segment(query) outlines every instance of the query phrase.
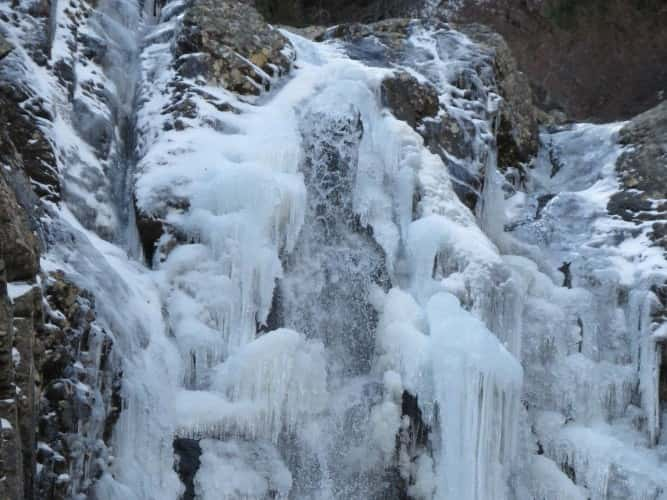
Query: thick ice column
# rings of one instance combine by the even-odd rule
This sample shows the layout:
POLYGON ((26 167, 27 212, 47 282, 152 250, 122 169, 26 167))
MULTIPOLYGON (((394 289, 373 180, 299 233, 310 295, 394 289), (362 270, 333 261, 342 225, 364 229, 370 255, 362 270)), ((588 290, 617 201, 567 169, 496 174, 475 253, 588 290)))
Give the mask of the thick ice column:
MULTIPOLYGON (((429 299, 423 310, 409 294, 393 288, 380 306, 381 316, 378 331, 378 356, 376 367, 386 371, 396 370, 401 376, 401 382, 407 391, 417 396, 426 421, 431 426, 436 499, 487 500, 491 498, 505 498, 509 475, 516 452, 517 428, 519 420, 519 398, 522 386, 522 369, 516 360, 482 322, 463 309, 455 296, 445 292, 438 292, 429 299)), ((421 469, 418 476, 429 472, 421 469)))
POLYGON ((653 293, 642 290, 633 291, 630 298, 630 324, 637 327, 635 336, 637 344, 635 350, 637 357, 634 361, 639 373, 639 385, 642 407, 646 413, 647 421, 646 427, 648 435, 649 443, 652 447, 656 444, 660 434, 660 404, 659 400, 660 352, 656 343, 657 338, 652 335, 651 326, 651 313, 656 300, 653 293))
POLYGON ((522 369, 518 363, 481 322, 462 309, 456 298, 450 294, 440 293, 429 300, 427 313, 432 345, 431 351, 435 401, 438 407, 438 419, 441 445, 436 454, 438 484, 436 499, 484 500, 491 498, 505 498, 508 477, 516 445, 519 402, 522 380, 522 369))

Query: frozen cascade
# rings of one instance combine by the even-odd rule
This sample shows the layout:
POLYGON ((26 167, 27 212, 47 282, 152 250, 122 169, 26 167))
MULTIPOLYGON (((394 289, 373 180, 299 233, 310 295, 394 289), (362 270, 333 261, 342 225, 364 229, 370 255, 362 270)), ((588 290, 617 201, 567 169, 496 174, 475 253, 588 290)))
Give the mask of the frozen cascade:
POLYGON ((534 406, 530 417, 535 435, 546 456, 557 464, 577 484, 586 488, 585 497, 596 499, 619 498, 663 498, 665 490, 661 447, 651 450, 660 431, 657 392, 657 358, 654 331, 656 324, 650 317, 657 301, 650 288, 664 281, 664 260, 659 249, 651 246, 644 229, 637 230, 631 224, 608 215, 606 206, 617 185, 614 164, 623 149, 616 143, 616 135, 623 124, 599 125, 579 124, 568 129, 542 135, 543 149, 528 179, 530 197, 519 192, 507 201, 511 234, 524 242, 541 248, 543 258, 551 269, 566 269, 569 274, 563 276, 564 287, 554 287, 553 282, 539 271, 536 264, 518 257, 509 258, 509 262, 527 281, 529 297, 524 310, 524 321, 534 332, 525 338, 522 359, 526 375, 525 392, 534 406), (548 203, 539 209, 540 197, 548 203), (551 318, 551 324, 544 324, 544 317, 551 318))
MULTIPOLYGON (((78 34, 104 42, 104 56, 90 61, 75 53, 70 26, 56 26, 52 58, 69 62, 75 74, 73 106, 54 76, 45 76, 42 89, 57 117, 52 139, 59 149, 66 204, 48 207, 50 248, 41 265, 47 270, 60 269, 97 298, 99 322, 112 333, 123 360, 123 409, 113 435, 114 459, 96 484, 96 497, 102 500, 179 499, 189 487, 199 499, 295 499, 404 498, 443 500, 533 499, 664 500, 666 491, 658 391, 658 335, 651 315, 655 306, 654 285, 665 282, 663 257, 647 244, 646 231, 637 232, 606 214, 606 203, 617 186, 613 164, 622 150, 615 142, 620 125, 582 125, 543 134, 541 155, 527 174, 525 187, 510 186, 497 167, 495 134, 499 103, 491 56, 463 34, 444 25, 414 24, 404 51, 381 63, 341 42, 316 43, 283 30, 291 45, 284 53, 297 61, 289 77, 269 76, 273 88, 259 97, 243 97, 218 86, 176 75, 173 44, 181 32, 187 2, 171 0, 160 8, 130 0, 103 0, 78 34), (441 114, 459 124, 470 151, 461 157, 429 149, 422 134, 393 116, 382 102, 382 82, 402 70, 437 89, 441 114), (198 468, 186 486, 175 470, 175 440, 185 440, 198 450, 198 468), (154 255, 143 255, 136 231, 136 217, 162 224, 154 255), (403 445, 418 412, 427 443, 403 445), (475 212, 463 203, 462 191, 480 196, 475 212), (197 112, 180 107, 185 94, 197 112), (408 400, 415 400, 414 415, 405 411, 408 400)), ((64 2, 54 3, 64 20, 64 2)))

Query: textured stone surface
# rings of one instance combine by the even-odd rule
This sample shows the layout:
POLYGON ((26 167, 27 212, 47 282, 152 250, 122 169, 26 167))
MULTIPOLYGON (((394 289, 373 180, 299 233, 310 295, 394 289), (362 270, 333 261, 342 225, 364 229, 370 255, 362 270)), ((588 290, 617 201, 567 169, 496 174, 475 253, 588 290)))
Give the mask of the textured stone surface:
POLYGON ((0 175, 0 259, 4 260, 7 279, 8 281, 27 280, 34 278, 38 269, 38 242, 28 225, 26 214, 18 203, 14 194, 1 173, 0 175))
POLYGON ((655 241, 667 249, 667 168, 667 101, 658 106, 634 118, 619 133, 621 143, 630 147, 617 160, 616 168, 623 189, 612 197, 608 206, 610 213, 620 216, 625 220, 639 222, 654 221, 652 236, 655 241))
POLYGON ((13 348, 14 334, 12 320, 12 307, 7 295, 7 285, 4 261, 0 257, 0 416, 1 420, 0 431, 0 477, 6 477, 5 481, 0 481, 0 498, 24 498, 22 446, 18 422, 18 406, 16 400, 16 389, 15 372, 13 358, 13 348))
POLYGON ((414 127, 426 117, 432 117, 438 114, 439 108, 439 101, 436 89, 428 83, 422 83, 405 71, 401 71, 393 77, 384 80, 381 87, 383 103, 390 108, 396 117, 407 122, 414 127))
MULTIPOLYGON (((429 82, 419 82, 403 70, 384 81, 381 89, 383 102, 398 118, 406 121, 421 134, 430 150, 439 155, 447 166, 458 196, 470 209, 475 209, 484 185, 484 167, 474 171, 467 168, 475 155, 474 141, 479 133, 476 121, 468 118, 467 111, 475 101, 485 101, 484 87, 503 97, 496 118, 481 111, 480 120, 497 120, 498 167, 503 171, 512 167, 521 169, 538 153, 538 121, 540 113, 533 104, 532 93, 527 77, 519 70, 510 50, 502 37, 485 26, 473 25, 454 26, 478 44, 474 70, 467 69, 457 74, 452 83, 460 90, 461 99, 450 110, 439 102, 437 91, 429 82)), ((403 19, 391 19, 369 24, 341 24, 314 35, 315 39, 341 39, 349 56, 370 65, 385 67, 415 64, 420 56, 407 40, 411 32, 423 26, 447 33, 452 29, 443 23, 403 19)), ((423 60, 418 64, 429 64, 423 60)))
POLYGON ((39 412, 35 438, 40 442, 36 459, 40 466, 35 488, 38 498, 64 499, 76 494, 90 496, 95 479, 100 477, 109 460, 109 443, 112 428, 120 412, 120 370, 114 356, 112 339, 95 321, 94 300, 91 294, 68 281, 60 272, 49 275, 44 289, 46 316, 45 324, 38 330, 39 354, 36 361, 39 412), (64 473, 69 474, 66 480, 59 476, 64 473))
MULTIPOLYGON (((25 159, 33 159, 31 145, 23 142, 18 150, 13 139, 27 130, 32 130, 28 116, 16 112, 9 123, 20 125, 14 130, 0 129, 0 149, 5 167, 0 170, 0 418, 4 419, 0 432, 0 476, 8 479, 0 482, 0 498, 42 498, 51 500, 70 498, 73 493, 86 493, 108 459, 108 450, 104 442, 109 440, 113 423, 120 410, 120 374, 112 355, 110 338, 94 321, 92 297, 65 280, 61 273, 47 279, 45 295, 40 285, 40 241, 32 227, 41 211, 26 179, 25 159), (103 416, 100 426, 93 425, 92 415, 103 416), (12 301, 8 295, 8 281, 14 290, 12 301), (95 434, 101 428, 104 434, 95 434)), ((16 107, 15 103, 10 103, 0 111, 6 119, 9 105, 16 107)))
MULTIPOLYGON (((26 287, 26 292, 10 301, 8 294, 8 282, 19 280, 25 282, 34 281, 39 270, 39 251, 38 242, 31 230, 24 210, 17 202, 14 192, 5 180, 6 171, 0 171, 0 418, 5 419, 0 427, 0 477, 8 477, 0 485, 0 498, 32 498, 32 488, 34 480, 34 446, 35 412, 33 351, 35 327, 41 317, 40 295, 38 289, 26 287)), ((15 164, 19 162, 20 157, 6 157, 15 164)))
POLYGON ((269 89, 272 79, 288 72, 291 65, 291 53, 289 42, 276 30, 267 25, 260 14, 251 7, 235 0, 197 0, 186 12, 182 29, 177 42, 177 54, 181 57, 177 62, 181 72, 190 77, 201 75, 209 81, 241 94, 257 95, 269 89))
POLYGON ((22 170, 30 181, 33 189, 38 196, 54 201, 59 201, 61 193, 56 157, 52 146, 37 124, 37 118, 48 118, 49 116, 39 97, 31 96, 16 83, 4 81, 0 77, 0 124, 2 129, 0 133, 0 153, 5 161, 9 158, 15 168, 22 170), (20 158, 17 162, 11 158, 18 158, 20 154, 20 158))
POLYGON ((457 26, 473 40, 488 48, 494 54, 494 63, 495 75, 499 93, 503 98, 500 109, 497 138, 498 146, 498 164, 501 169, 508 166, 513 166, 530 160, 537 152, 539 144, 538 137, 538 117, 536 109, 533 104, 532 93, 528 79, 525 74, 520 71, 509 47, 502 36, 485 26, 477 24, 457 26))
POLYGON ((4 58, 7 55, 13 50, 13 46, 0 34, 0 59, 4 58))

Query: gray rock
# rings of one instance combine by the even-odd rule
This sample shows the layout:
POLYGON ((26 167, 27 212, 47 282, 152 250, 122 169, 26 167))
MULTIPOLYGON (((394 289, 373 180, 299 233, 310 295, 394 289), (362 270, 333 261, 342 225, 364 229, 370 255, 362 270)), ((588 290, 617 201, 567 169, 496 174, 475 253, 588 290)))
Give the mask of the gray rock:
POLYGON ((519 70, 509 47, 502 36, 485 26, 478 24, 456 26, 473 40, 488 48, 494 54, 494 65, 496 81, 499 93, 503 98, 500 110, 497 139, 498 147, 498 164, 500 169, 530 161, 536 155, 539 146, 538 129, 538 115, 537 110, 533 104, 532 93, 528 78, 519 70))
POLYGON ((634 118, 619 133, 620 142, 630 147, 617 160, 616 169, 623 189, 611 197, 607 208, 609 212, 626 220, 638 223, 654 220, 652 236, 655 242, 667 249, 667 241, 664 222, 667 218, 667 104, 666 101, 656 107, 634 118))
POLYGON ((405 71, 401 71, 394 76, 386 79, 382 82, 381 90, 383 103, 391 110, 396 117, 409 123, 413 128, 426 117, 432 117, 438 114, 439 108, 438 92, 431 84, 419 82, 416 78, 405 71))
POLYGON ((12 51, 14 47, 0 34, 0 60, 1 60, 5 57, 12 51))
POLYGON ((36 122, 43 117, 48 119, 49 115, 38 98, 31 97, 16 84, 9 82, 0 82, 0 151, 5 162, 10 163, 14 171, 22 170, 32 183, 33 189, 38 196, 43 197, 51 201, 59 201, 61 194, 61 190, 57 167, 56 155, 51 144, 36 122))
POLYGON ((14 193, 7 184, 2 174, 0 174, 0 259, 4 260, 6 277, 8 281, 15 281, 19 280, 28 281, 33 279, 39 270, 39 248, 37 239, 29 227, 26 215, 16 200, 14 193))
POLYGON ((272 79, 288 72, 291 66, 290 47, 288 40, 277 31, 266 24, 261 16, 255 9, 236 0, 196 0, 186 13, 181 31, 177 40, 177 54, 180 58, 180 70, 186 77, 192 77, 195 72, 200 73, 208 81, 240 94, 251 95, 258 95, 270 88, 272 79), (208 58, 201 58, 194 64, 192 59, 183 58, 182 55, 204 53, 208 58))

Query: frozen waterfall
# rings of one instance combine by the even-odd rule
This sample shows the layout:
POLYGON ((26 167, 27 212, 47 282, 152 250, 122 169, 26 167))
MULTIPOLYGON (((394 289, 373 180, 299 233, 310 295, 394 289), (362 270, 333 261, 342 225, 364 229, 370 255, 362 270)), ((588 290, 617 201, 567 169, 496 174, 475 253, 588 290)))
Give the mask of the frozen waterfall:
MULTIPOLYGON (((666 279, 664 256, 648 243, 647 232, 607 215, 606 204, 618 186, 613 165, 623 150, 616 138, 621 125, 580 124, 542 132, 540 154, 519 183, 498 168, 496 137, 500 98, 490 54, 450 25, 412 21, 403 48, 382 56, 370 45, 332 40, 316 42, 284 29, 284 56, 294 63, 289 75, 262 73, 271 90, 244 97, 200 78, 177 75, 174 45, 182 32, 186 1, 102 0, 77 34, 95 39, 105 49, 88 63, 76 51, 68 24, 54 26, 52 63, 66 59, 73 69, 71 104, 59 79, 35 64, 27 68, 41 75, 41 91, 56 117, 51 139, 57 147, 65 202, 47 206, 49 248, 41 263, 46 271, 60 269, 96 297, 98 320, 113 335, 123 366, 123 408, 113 433, 113 453, 95 487, 98 500, 265 500, 415 499, 420 500, 660 500, 667 498, 666 449, 659 396, 661 333, 652 321, 656 286, 666 279), (435 89, 437 114, 415 127, 394 116, 383 100, 383 82, 401 73, 435 89), (466 153, 436 152, 425 142, 425 124, 446 118, 453 123, 466 153), (153 253, 141 245, 137 217, 144 213, 157 234, 153 253), (462 201, 462 189, 480 198, 474 210, 462 201)), ((53 2, 67 20, 64 1, 53 2)))

